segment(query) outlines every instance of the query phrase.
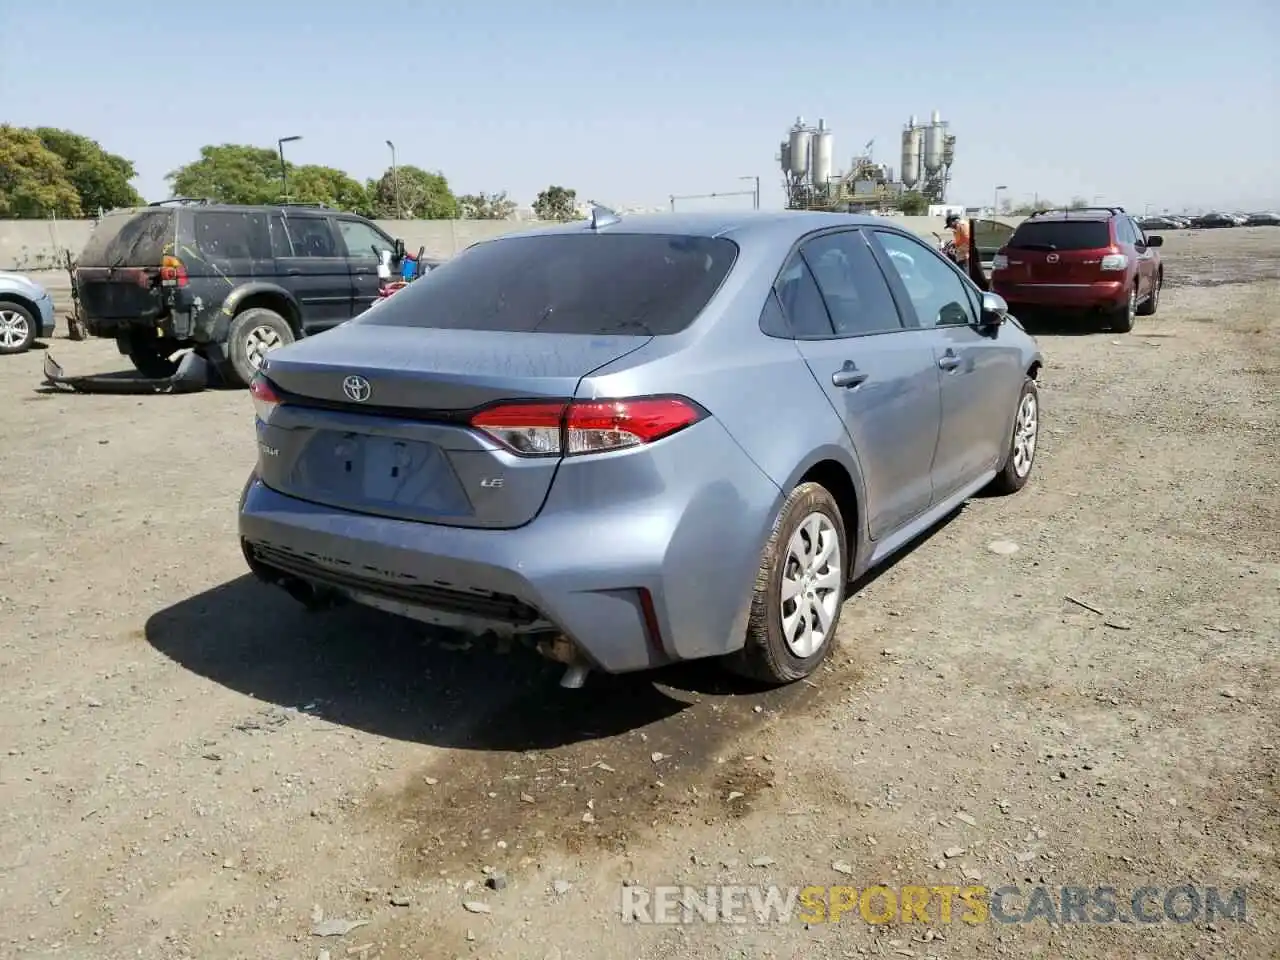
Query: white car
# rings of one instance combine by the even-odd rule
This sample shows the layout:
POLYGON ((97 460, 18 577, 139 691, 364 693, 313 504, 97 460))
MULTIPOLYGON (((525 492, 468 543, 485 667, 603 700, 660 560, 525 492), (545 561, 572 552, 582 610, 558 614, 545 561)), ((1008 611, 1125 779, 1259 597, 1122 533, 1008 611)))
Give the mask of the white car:
POLYGON ((0 271, 0 355, 17 354, 28 350, 37 338, 51 338, 55 329, 55 316, 52 298, 42 286, 22 274, 0 271))

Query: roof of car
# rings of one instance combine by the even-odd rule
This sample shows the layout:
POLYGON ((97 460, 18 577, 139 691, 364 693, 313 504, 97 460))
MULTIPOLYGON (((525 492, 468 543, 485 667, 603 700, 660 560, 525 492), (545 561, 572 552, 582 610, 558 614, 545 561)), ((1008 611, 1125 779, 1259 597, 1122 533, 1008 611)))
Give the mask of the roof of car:
POLYGON ((1031 222, 1052 221, 1056 222, 1069 221, 1095 222, 1108 220, 1117 215, 1122 215, 1122 211, 1113 211, 1105 209, 1075 210, 1070 209, 1040 211, 1035 213, 1022 222, 1031 222))
MULTIPOLYGON (((793 210, 777 211, 699 212, 620 215, 617 222, 601 226, 599 233, 648 234, 671 234, 687 236, 718 237, 749 232, 761 232, 800 235, 829 226, 857 226, 868 225, 899 228, 892 220, 875 216, 793 210)), ((566 223, 539 227, 503 235, 501 238, 580 233, 591 229, 589 220, 575 220, 566 223)))

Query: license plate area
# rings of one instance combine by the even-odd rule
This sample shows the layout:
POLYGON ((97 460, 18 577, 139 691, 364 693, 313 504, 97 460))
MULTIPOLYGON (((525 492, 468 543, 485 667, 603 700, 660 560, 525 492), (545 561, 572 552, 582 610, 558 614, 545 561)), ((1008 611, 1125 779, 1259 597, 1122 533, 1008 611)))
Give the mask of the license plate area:
POLYGON ((386 436, 320 430, 309 442, 293 473, 290 486, 305 496, 339 505, 416 518, 468 515, 471 511, 471 505, 445 452, 434 443, 386 436))

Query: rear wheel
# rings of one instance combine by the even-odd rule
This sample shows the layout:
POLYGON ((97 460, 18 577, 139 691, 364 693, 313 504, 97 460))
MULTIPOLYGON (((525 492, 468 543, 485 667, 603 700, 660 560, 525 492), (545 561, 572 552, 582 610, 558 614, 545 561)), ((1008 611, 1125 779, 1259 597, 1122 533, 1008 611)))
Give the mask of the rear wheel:
POLYGON ((31 313, 24 307, 13 301, 0 301, 0 355, 7 355, 21 353, 29 350, 35 339, 36 323, 31 313))
POLYGON ((279 347, 294 342, 294 334, 284 317, 274 311, 259 307, 252 307, 238 314, 232 322, 229 333, 227 347, 229 381, 232 386, 247 386, 259 370, 266 354, 279 347))
POLYGON ((832 648, 845 594, 848 552, 843 519, 834 497, 820 484, 810 482, 799 485, 784 502, 759 567, 744 648, 729 658, 728 665, 737 673, 769 683, 785 684, 807 677, 822 663, 832 648))
POLYGON ((171 358, 178 348, 177 342, 167 338, 153 337, 147 338, 136 337, 129 342, 127 353, 136 370, 148 379, 163 379, 172 376, 178 368, 179 361, 171 358))
POLYGON ((1135 283, 1124 306, 1119 309, 1113 316, 1111 325, 1113 330, 1126 333, 1132 331, 1137 313, 1138 291, 1137 283, 1135 283))
POLYGON ((1157 276, 1151 292, 1148 298, 1136 311, 1136 315, 1141 316, 1152 316, 1157 312, 1163 279, 1162 273, 1157 276))
POLYGON ((1039 409, 1037 384, 1031 377, 1027 377, 1021 389, 1005 463, 1000 471, 988 486, 988 492, 999 495, 1010 494, 1021 490, 1029 480, 1038 444, 1039 409))

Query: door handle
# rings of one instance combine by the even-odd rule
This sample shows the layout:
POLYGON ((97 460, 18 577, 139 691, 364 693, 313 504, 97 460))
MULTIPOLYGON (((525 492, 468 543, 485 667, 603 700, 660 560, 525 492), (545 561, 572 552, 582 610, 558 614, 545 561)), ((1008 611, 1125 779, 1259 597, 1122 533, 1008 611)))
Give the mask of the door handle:
POLYGON ((960 366, 961 361, 959 357, 949 350, 945 354, 937 360, 938 368, 945 370, 953 370, 960 366))
POLYGON ((860 385, 870 377, 867 373, 860 371, 850 363, 833 374, 831 379, 834 386, 842 388, 851 388, 860 385))
POLYGON ((291 276, 298 276, 302 275, 302 270, 299 268, 288 268, 286 271, 286 275, 291 276))

